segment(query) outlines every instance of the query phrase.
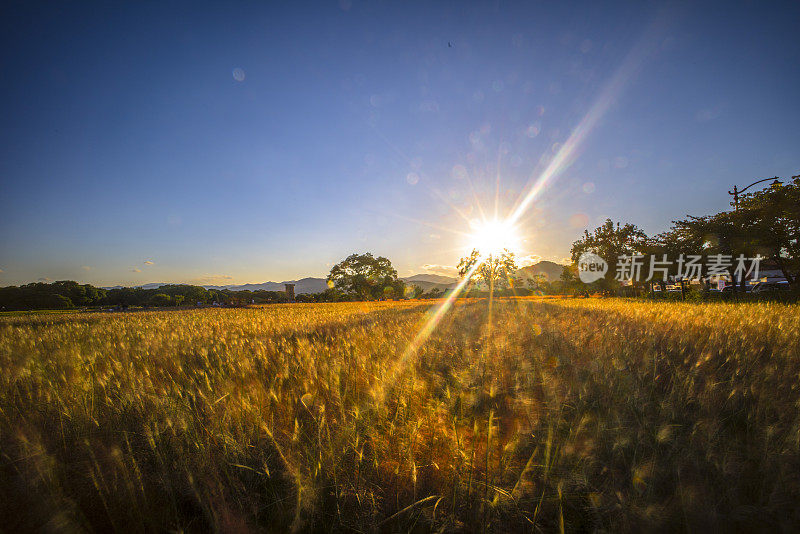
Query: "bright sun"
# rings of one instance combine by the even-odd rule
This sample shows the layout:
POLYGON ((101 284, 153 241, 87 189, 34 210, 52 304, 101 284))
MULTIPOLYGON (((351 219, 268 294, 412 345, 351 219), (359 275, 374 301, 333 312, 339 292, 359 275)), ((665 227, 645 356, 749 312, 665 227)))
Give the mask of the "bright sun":
POLYGON ((506 221, 494 219, 485 221, 475 220, 470 221, 470 227, 472 231, 468 243, 468 247, 469 251, 477 249, 482 257, 499 254, 507 249, 511 252, 518 252, 520 247, 520 239, 517 230, 513 225, 506 221))

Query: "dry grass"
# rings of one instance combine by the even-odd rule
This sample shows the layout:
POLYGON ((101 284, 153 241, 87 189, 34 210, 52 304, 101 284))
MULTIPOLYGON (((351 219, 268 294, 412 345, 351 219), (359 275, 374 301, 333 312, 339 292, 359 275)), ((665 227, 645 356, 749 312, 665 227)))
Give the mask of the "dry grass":
POLYGON ((792 530, 800 529, 800 314, 796 305, 643 303, 617 300, 519 300, 495 301, 490 326, 486 301, 461 302, 454 307, 415 356, 393 373, 396 363, 426 318, 427 304, 418 303, 279 305, 254 309, 0 317, 0 519, 7 530, 167 531, 363 531, 792 530))

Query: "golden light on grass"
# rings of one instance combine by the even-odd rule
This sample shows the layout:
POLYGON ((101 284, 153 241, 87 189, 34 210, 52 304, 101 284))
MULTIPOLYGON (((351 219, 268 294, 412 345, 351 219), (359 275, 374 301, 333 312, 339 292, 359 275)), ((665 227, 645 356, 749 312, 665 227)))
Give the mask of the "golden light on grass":
POLYGON ((796 504, 800 496, 797 406, 800 402, 800 317, 796 305, 640 302, 611 299, 523 299, 494 301, 491 339, 486 336, 488 301, 447 299, 434 308, 416 301, 277 305, 244 309, 216 309, 116 314, 86 313, 0 317, 0 513, 9 531, 38 531, 43 524, 65 530, 114 531, 374 531, 377 523, 387 530, 472 531, 736 531, 797 530, 796 504), (492 357, 482 357, 491 343, 492 357))

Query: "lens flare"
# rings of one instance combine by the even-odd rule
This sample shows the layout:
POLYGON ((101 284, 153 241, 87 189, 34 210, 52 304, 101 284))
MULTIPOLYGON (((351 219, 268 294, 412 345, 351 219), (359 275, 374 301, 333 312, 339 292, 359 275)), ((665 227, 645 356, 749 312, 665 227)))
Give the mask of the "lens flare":
MULTIPOLYGON (((461 294, 480 265, 475 263, 463 277, 457 285, 439 306, 434 308, 430 311, 427 319, 414 338, 397 362, 393 365, 390 373, 391 379, 385 383, 394 383, 398 375, 402 370, 410 358, 415 355, 417 351, 420 347, 428 338, 442 318, 451 307, 456 298, 461 294)), ((386 390, 382 389, 376 395, 380 405, 384 403, 385 399, 386 390)))
MULTIPOLYGON (((654 33, 650 27, 637 47, 635 46, 600 93, 592 106, 564 143, 554 145, 552 157, 543 158, 542 162, 544 169, 537 173, 532 174, 528 185, 509 215, 504 218, 498 218, 498 194, 495 199, 495 219, 486 220, 480 203, 476 202, 476 207, 481 213, 482 220, 469 220, 471 232, 468 238, 469 251, 477 248, 482 257, 499 253, 506 249, 517 253, 520 249, 520 240, 516 226, 541 192, 573 163, 582 144, 616 100, 626 82, 635 72, 653 48, 654 33)), ((431 310, 429 317, 393 367, 391 374, 393 381, 428 338, 442 318, 468 284, 481 262, 477 262, 441 304, 431 310)), ((484 138, 491 130, 488 124, 478 132, 474 132, 468 137, 473 148, 482 148, 484 138)), ((528 127, 526 132, 529 137, 536 137, 540 132, 539 122, 528 127)), ((472 187, 468 174, 459 168, 453 168, 454 177, 466 179, 472 187)), ((476 101, 485 98, 481 91, 474 94, 476 101)), ((384 402, 386 391, 379 393, 380 402, 384 402)), ((466 219, 466 215, 456 208, 457 213, 466 219)), ((546 111, 540 105, 539 117, 546 111)), ((490 317, 492 300, 490 295, 489 303, 490 317)), ((499 169, 497 187, 499 192, 499 169)), ((463 232, 451 230, 459 235, 463 232)), ((495 90, 504 89, 498 85, 495 90)))
POLYGON ((652 39, 647 39, 651 44, 634 47, 601 92, 591 108, 572 132, 564 144, 556 147, 555 154, 549 161, 545 169, 533 179, 530 187, 526 193, 520 200, 508 219, 513 223, 518 222, 534 200, 548 184, 560 175, 573 163, 581 146, 586 138, 617 99, 627 81, 631 78, 652 48, 652 39))

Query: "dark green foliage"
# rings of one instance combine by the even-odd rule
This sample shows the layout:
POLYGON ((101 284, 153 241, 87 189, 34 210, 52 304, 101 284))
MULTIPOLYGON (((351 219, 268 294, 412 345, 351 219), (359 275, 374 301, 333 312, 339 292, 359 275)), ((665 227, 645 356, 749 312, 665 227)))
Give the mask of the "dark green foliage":
POLYGON ((106 291, 87 284, 81 285, 73 281, 58 281, 53 283, 31 283, 19 287, 13 286, 0 288, 0 309, 11 310, 46 309, 66 309, 76 307, 100 305, 106 295, 106 291))
POLYGON ((97 288, 88 284, 81 285, 73 281, 60 281, 51 284, 38 283, 0 288, 0 309, 6 310, 67 309, 77 307, 157 307, 209 305, 215 302, 221 305, 243 306, 250 304, 263 304, 287 302, 285 292, 266 291, 262 290, 254 291, 209 290, 199 286, 179 284, 165 285, 155 289, 146 289, 139 287, 128 287, 109 289, 97 288))
MULTIPOLYGON (((786 279, 797 291, 800 283, 800 177, 794 177, 789 182, 742 195, 735 210, 704 216, 688 216, 684 219, 674 221, 670 229, 649 239, 636 225, 613 223, 610 219, 591 233, 585 231, 582 238, 574 242, 571 251, 574 265, 585 251, 594 251, 608 263, 609 269, 604 278, 583 287, 585 291, 611 293, 620 288, 615 278, 618 256, 640 254, 644 256, 642 272, 648 272, 650 255, 661 258, 665 255, 673 262, 668 275, 677 276, 677 259, 681 254, 701 256, 703 265, 707 263, 709 256, 721 254, 737 258, 741 255, 750 259, 758 255, 776 265, 786 279)), ((578 289, 581 283, 568 274, 564 282, 578 289)), ((733 279, 735 266, 731 266, 728 274, 733 279)))
POLYGON ((405 283, 397 278, 397 273, 388 259, 384 257, 376 257, 369 253, 363 254, 352 254, 332 268, 327 279, 334 289, 350 295, 357 300, 390 300, 404 298, 405 288, 405 283))
POLYGON ((645 253, 647 246, 647 235, 635 225, 629 223, 622 225, 617 221, 616 226, 611 219, 607 219, 604 223, 592 232, 584 231, 584 236, 572 244, 571 253, 573 264, 577 265, 581 255, 587 252, 592 252, 603 258, 608 265, 608 270, 603 278, 588 285, 590 292, 612 293, 620 284, 615 280, 617 262, 619 257, 645 253))

